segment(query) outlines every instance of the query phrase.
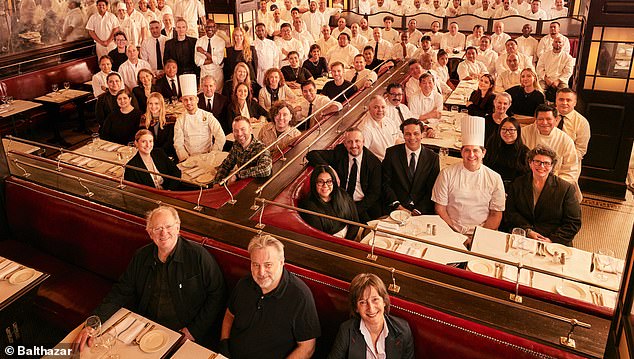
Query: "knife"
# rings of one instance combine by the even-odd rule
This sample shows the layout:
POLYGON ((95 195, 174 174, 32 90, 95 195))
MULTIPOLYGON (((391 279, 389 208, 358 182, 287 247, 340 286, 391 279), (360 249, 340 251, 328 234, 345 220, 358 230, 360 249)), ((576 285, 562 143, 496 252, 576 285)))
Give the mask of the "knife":
POLYGON ((105 333, 106 333, 114 327, 119 324, 128 317, 131 313, 131 311, 128 311, 127 313, 120 318, 113 324, 100 334, 102 335, 105 333))
POLYGON ((150 329, 148 329, 150 326, 152 324, 148 321, 143 328, 135 338, 133 341, 133 343, 138 344, 143 335, 150 329))
POLYGON ((425 255, 428 249, 428 247, 426 247, 422 250, 421 259, 424 258, 425 255))
POLYGON ((141 334, 143 335, 138 336, 139 338, 139 340, 133 343, 138 344, 140 344, 140 342, 145 335, 152 331, 155 327, 155 326, 153 323, 146 331, 144 328, 144 333, 141 334))
POLYGON ((591 258, 590 273, 592 273, 594 269, 595 263, 595 254, 593 251, 591 258))
POLYGON ((508 233, 506 236, 506 240, 505 253, 508 253, 510 246, 510 236, 508 233))

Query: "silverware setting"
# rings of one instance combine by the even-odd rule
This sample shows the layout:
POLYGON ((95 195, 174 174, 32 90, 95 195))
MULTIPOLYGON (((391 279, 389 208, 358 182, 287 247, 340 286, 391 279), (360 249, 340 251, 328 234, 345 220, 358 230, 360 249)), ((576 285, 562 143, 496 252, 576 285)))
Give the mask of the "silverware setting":
POLYGON ((125 314, 120 318, 113 324, 109 327, 106 330, 102 331, 101 335, 104 335, 102 334, 106 333, 127 318, 131 313, 129 310, 126 314, 125 314))
POLYGON ((536 255, 539 256, 544 257, 546 256, 545 251, 545 243, 540 241, 537 242, 537 246, 536 255))
POLYGON ((532 287, 533 287, 533 282, 534 272, 535 271, 531 270, 529 272, 529 286, 532 287))
POLYGON ((508 252, 510 248, 511 241, 511 237, 510 234, 507 234, 506 236, 505 253, 509 253, 508 252))
POLYGON ((592 287, 590 287, 590 291, 592 299, 593 304, 600 306, 604 306, 603 294, 601 293, 599 289, 592 287))
POLYGON ((20 265, 15 269, 3 276, 2 280, 8 280, 11 276, 12 275, 22 269, 27 268, 24 266, 20 265))
POLYGON ((135 317, 132 322, 124 329, 119 333, 116 334, 119 335, 120 335, 127 331, 129 329, 136 323, 137 319, 135 317))
POLYGON ((153 329, 155 327, 149 322, 147 322, 143 328, 136 337, 133 341, 133 344, 138 345, 139 345, 140 342, 143 336, 153 329))

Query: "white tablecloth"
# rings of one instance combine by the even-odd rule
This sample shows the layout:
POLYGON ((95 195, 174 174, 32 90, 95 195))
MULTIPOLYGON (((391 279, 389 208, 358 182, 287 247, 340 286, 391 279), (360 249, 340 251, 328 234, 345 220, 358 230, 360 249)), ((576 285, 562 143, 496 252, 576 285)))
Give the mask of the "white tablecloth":
POLYGON ((202 184, 208 184, 213 180, 217 172, 217 168, 227 156, 229 152, 213 151, 211 152, 197 155, 189 157, 186 161, 181 162, 178 166, 181 170, 183 179, 202 184))
POLYGON ((450 106, 452 105, 465 106, 472 92, 478 88, 478 81, 480 81, 476 79, 474 80, 466 80, 460 81, 456 88, 444 103, 450 106))

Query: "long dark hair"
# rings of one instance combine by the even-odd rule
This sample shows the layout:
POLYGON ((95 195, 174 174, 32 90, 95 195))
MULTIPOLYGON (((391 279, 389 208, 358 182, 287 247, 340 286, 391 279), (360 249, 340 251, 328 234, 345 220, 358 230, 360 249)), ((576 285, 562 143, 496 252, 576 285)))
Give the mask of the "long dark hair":
POLYGON ((483 97, 479 88, 474 91, 473 94, 471 101, 475 104, 486 104, 490 96, 495 96, 494 91, 495 84, 495 80, 492 75, 488 74, 485 74, 480 77, 487 77, 490 82, 490 88, 489 88, 484 96, 483 97))
POLYGON ((324 173, 328 173, 331 177, 333 183, 332 186, 332 191, 330 195, 330 200, 332 207, 339 218, 343 214, 351 212, 348 206, 351 200, 348 194, 340 187, 334 170, 329 166, 319 165, 314 168, 310 178, 310 195, 315 202, 324 203, 317 191, 317 179, 320 174, 324 173))
POLYGON ((248 83, 244 82, 241 82, 236 85, 233 90, 232 97, 231 105, 233 109, 236 114, 240 114, 241 110, 238 103, 237 96, 237 89, 241 86, 245 86, 248 90, 248 94, 246 99, 245 102, 248 107, 251 102, 252 98, 252 96, 251 89, 248 83))
POLYGON ((515 163, 517 168, 527 167, 527 159, 522 156, 523 151, 520 150, 524 147, 521 135, 521 126, 517 119, 513 117, 506 117, 497 127, 495 133, 488 138, 486 145, 488 161, 490 163, 495 163, 503 151, 504 151, 503 146, 507 144, 501 138, 501 133, 502 126, 509 121, 516 129, 517 137, 514 143, 510 145, 516 154, 515 163))

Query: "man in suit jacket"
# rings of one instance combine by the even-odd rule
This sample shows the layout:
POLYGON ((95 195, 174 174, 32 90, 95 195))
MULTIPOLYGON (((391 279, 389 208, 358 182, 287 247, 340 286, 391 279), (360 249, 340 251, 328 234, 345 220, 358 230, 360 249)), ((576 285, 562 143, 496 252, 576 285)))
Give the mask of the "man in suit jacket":
POLYGON ((164 76, 157 80, 155 85, 158 92, 162 94, 165 99, 169 100, 173 97, 181 98, 181 90, 180 85, 177 74, 178 70, 178 66, 175 60, 167 60, 164 65, 165 76, 164 76))
POLYGON ((339 178, 341 187, 345 189, 354 199, 361 223, 380 217, 382 211, 380 198, 382 177, 382 168, 380 160, 369 150, 364 147, 364 140, 362 132, 356 127, 346 129, 344 143, 337 145, 333 150, 315 150, 308 152, 307 159, 312 166, 321 165, 329 165, 335 170, 339 178))
POLYGON ((393 146, 388 148, 383 162, 383 185, 385 200, 389 211, 398 209, 408 211, 414 214, 434 214, 434 205, 431 199, 432 188, 439 173, 439 162, 438 155, 432 151, 423 147, 421 143, 424 129, 424 124, 418 119, 411 118, 406 120, 399 126, 404 135, 405 143, 393 146))
POLYGON ((198 108, 204 110, 213 114, 216 119, 225 119, 227 115, 227 109, 228 99, 223 95, 217 92, 216 91, 216 80, 210 75, 202 77, 201 84, 202 93, 198 94, 198 108))

